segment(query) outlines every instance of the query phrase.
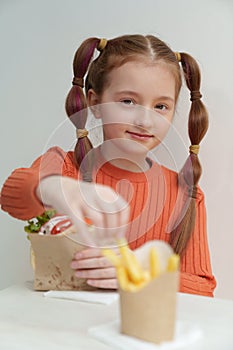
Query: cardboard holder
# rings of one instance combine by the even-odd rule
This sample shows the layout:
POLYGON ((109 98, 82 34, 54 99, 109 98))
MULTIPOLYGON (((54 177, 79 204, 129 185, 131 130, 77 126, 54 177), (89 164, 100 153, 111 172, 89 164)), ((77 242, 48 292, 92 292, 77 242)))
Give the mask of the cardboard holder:
POLYGON ((165 341, 172 341, 174 337, 176 317, 176 297, 178 289, 179 279, 179 271, 174 272, 164 272, 158 277, 149 282, 147 285, 138 291, 134 292, 125 291, 121 289, 119 290, 120 298, 121 333, 138 338, 142 340, 158 344, 165 341))
POLYGON ((96 288, 89 286, 84 279, 75 277, 74 272, 71 268, 70 265, 75 253, 84 249, 85 247, 78 243, 74 240, 75 236, 73 229, 71 228, 58 235, 48 235, 28 234, 31 245, 33 259, 34 279, 34 289, 39 291, 54 290, 96 290, 96 288))

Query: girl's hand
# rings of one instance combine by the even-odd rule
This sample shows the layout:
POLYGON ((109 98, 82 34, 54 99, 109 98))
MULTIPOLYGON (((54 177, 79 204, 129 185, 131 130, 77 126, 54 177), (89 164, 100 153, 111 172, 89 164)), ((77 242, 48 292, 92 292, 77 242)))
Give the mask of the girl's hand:
POLYGON ((40 200, 49 207, 55 208, 58 212, 69 216, 77 230, 77 239, 78 243, 95 247, 108 246, 116 244, 116 239, 124 236, 126 226, 129 216, 129 205, 125 200, 109 187, 107 186, 79 181, 68 177, 56 176, 50 176, 41 180, 36 192, 40 200), (90 219, 94 226, 91 231, 85 223, 85 218, 90 219))
POLYGON ((108 259, 101 255, 101 250, 97 248, 89 248, 91 249, 86 249, 82 251, 75 254, 74 259, 71 263, 71 268, 75 270, 75 276, 81 278, 87 279, 87 284, 94 287, 106 289, 117 289, 117 284, 116 273, 115 269, 111 264, 108 259))

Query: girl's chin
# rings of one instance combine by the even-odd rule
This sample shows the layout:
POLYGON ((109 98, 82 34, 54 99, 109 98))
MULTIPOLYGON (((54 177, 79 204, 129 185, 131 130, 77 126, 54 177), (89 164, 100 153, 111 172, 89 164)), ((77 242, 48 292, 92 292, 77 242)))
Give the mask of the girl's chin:
POLYGON ((143 142, 136 140, 121 138, 123 139, 114 139, 106 141, 102 146, 101 144, 101 149, 103 153, 107 153, 108 155, 112 154, 113 158, 121 158, 125 159, 129 158, 129 159, 137 157, 140 157, 141 159, 146 158, 148 152, 153 149, 158 145, 154 143, 152 144, 151 144, 143 142))

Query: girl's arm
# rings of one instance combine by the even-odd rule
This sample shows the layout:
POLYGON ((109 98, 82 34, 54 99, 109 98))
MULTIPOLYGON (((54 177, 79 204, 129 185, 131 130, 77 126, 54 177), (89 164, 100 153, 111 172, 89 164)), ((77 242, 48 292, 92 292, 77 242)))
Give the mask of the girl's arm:
POLYGON ((1 192, 1 196, 0 200, 1 208, 15 218, 23 220, 27 220, 42 214, 46 209, 36 195, 36 190, 39 183, 44 177, 51 175, 62 175, 62 171, 67 154, 64 151, 57 147, 53 147, 47 151, 44 155, 35 160, 31 167, 27 168, 21 168, 14 170, 4 183, 1 192))
POLYGON ((209 296, 213 296, 213 293, 216 286, 216 281, 212 273, 206 228, 206 210, 204 200, 204 195, 200 189, 198 191, 198 196, 196 208, 196 222, 194 232, 188 244, 187 249, 182 259, 181 264, 180 287, 180 291, 185 293, 189 293, 202 295, 209 296))
POLYGON ((114 191, 110 187, 98 184, 78 181, 78 175, 71 156, 58 148, 52 148, 42 156, 35 161, 30 168, 24 168, 16 169, 5 182, 1 194, 1 203, 2 209, 6 211, 11 215, 19 219, 26 220, 42 214, 46 208, 54 208, 60 213, 68 215, 76 228, 81 240, 79 243, 87 244, 93 246, 99 246, 104 244, 108 244, 116 237, 120 237, 124 235, 124 227, 128 221, 129 211, 128 203, 114 191), (90 218, 95 228, 95 232, 90 234, 89 230, 85 222, 85 217, 90 218))

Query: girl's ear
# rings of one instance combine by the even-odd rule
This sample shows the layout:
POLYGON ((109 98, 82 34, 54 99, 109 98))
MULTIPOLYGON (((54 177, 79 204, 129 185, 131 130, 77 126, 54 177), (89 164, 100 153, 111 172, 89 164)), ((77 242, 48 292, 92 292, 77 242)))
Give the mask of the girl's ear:
POLYGON ((96 119, 101 118, 100 110, 99 105, 99 98, 98 96, 93 89, 89 89, 91 90, 88 90, 88 94, 87 98, 88 102, 88 106, 89 106, 92 112, 96 119))

